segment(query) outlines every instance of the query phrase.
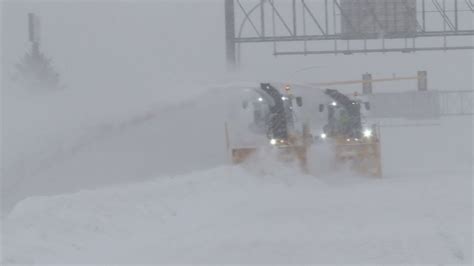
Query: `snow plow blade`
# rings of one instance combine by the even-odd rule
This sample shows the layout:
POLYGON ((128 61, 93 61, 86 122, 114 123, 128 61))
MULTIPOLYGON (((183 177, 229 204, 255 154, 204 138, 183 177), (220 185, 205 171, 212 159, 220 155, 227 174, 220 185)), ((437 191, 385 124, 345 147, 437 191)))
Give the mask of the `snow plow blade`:
MULTIPOLYGON (((303 146, 284 146, 280 147, 275 147, 277 150, 276 156, 277 160, 281 162, 286 163, 297 161, 304 172, 307 172, 307 148, 303 146)), ((242 164, 255 154, 257 153, 258 149, 256 148, 233 148, 232 151, 232 162, 235 164, 242 164)))
POLYGON ((235 164, 240 164, 244 162, 250 157, 254 154, 256 153, 257 149, 255 148, 233 148, 232 151, 232 162, 235 164))
POLYGON ((380 144, 378 140, 370 141, 356 141, 338 140, 336 144, 335 149, 336 160, 339 162, 344 163, 348 162, 353 170, 358 173, 365 175, 368 175, 376 177, 382 177, 382 170, 380 148, 380 144))

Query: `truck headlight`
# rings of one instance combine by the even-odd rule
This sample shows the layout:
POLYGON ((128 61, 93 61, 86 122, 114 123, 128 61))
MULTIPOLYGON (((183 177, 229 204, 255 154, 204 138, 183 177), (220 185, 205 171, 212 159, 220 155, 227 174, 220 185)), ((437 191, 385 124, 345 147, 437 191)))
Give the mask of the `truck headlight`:
POLYGON ((270 142, 271 145, 276 145, 277 144, 277 140, 275 139, 271 139, 270 142))
POLYGON ((368 129, 365 129, 363 132, 363 136, 366 138, 368 138, 372 137, 372 130, 368 129))
POLYGON ((327 135, 325 133, 321 133, 320 136, 321 140, 322 138, 323 140, 327 138, 327 135))

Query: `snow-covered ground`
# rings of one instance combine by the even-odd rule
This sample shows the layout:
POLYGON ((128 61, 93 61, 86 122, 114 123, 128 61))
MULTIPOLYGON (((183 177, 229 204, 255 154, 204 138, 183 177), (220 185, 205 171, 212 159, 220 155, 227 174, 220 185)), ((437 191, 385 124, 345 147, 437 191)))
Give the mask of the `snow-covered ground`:
POLYGON ((332 175, 321 178, 302 174, 295 170, 267 163, 267 173, 235 166, 224 166, 204 171, 146 182, 139 184, 57 196, 32 198, 21 202, 7 218, 4 225, 4 261, 10 263, 272 263, 470 263, 472 259, 471 232, 472 211, 471 198, 471 176, 462 171, 446 174, 416 175, 375 180, 343 174, 332 175))

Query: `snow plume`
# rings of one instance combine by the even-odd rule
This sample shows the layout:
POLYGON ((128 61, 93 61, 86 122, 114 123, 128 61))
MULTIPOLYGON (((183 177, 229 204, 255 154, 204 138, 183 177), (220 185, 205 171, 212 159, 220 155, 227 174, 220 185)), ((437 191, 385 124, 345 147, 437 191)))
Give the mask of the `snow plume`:
POLYGON ((126 182, 134 182, 152 177, 208 168, 227 163, 224 135, 224 126, 229 103, 240 103, 238 97, 233 96, 241 91, 234 91, 227 84, 214 88, 193 86, 192 88, 182 84, 173 84, 168 88, 189 89, 186 97, 150 97, 144 101, 135 91, 126 92, 112 101, 107 101, 112 95, 122 94, 113 88, 95 92, 96 97, 91 97, 90 87, 83 90, 64 90, 48 95, 32 95, 17 91, 4 94, 2 125, 3 135, 2 182, 4 186, 2 191, 3 211, 9 211, 13 204, 27 196, 71 192, 81 189, 126 182))
POLYGON ((249 170, 252 173, 259 176, 266 176, 274 178, 293 178, 299 176, 304 175, 304 171, 299 161, 294 154, 288 151, 281 150, 277 148, 269 147, 261 147, 257 149, 256 153, 249 157, 243 164, 244 168, 249 170))
POLYGON ((331 146, 330 142, 323 142, 321 143, 317 143, 317 145, 312 145, 308 151, 309 165, 308 165, 310 173, 318 177, 323 177, 332 173, 336 170, 335 157, 334 151, 331 146))

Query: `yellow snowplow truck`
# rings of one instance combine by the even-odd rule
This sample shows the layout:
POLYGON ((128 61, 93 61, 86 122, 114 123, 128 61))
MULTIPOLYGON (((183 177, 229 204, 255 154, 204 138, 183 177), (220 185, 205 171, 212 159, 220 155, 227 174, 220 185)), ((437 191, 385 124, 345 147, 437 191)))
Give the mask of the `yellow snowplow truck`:
MULTIPOLYGON (((303 106, 302 97, 296 97, 292 95, 288 88, 281 92, 269 83, 261 83, 260 87, 254 88, 255 95, 255 99, 245 100, 242 104, 243 109, 253 111, 253 119, 249 128, 258 133, 266 139, 265 143, 254 147, 230 147, 232 162, 238 164, 245 162, 260 150, 265 149, 270 149, 276 152, 278 159, 282 161, 298 161, 303 171, 307 171, 307 150, 311 144, 312 138, 308 127, 304 125, 299 129, 296 128, 294 108, 303 106)), ((226 136, 229 143, 229 133, 226 129, 226 136)))
POLYGON ((319 137, 320 141, 328 141, 333 147, 336 160, 338 164, 349 164, 352 169, 361 174, 382 177, 382 170, 380 140, 380 135, 377 125, 371 125, 369 126, 364 123, 361 111, 362 107, 366 110, 370 110, 370 104, 357 99, 352 99, 348 96, 332 89, 326 89, 325 94, 332 100, 326 104, 322 104, 318 107, 320 112, 327 111, 327 123, 319 137))

